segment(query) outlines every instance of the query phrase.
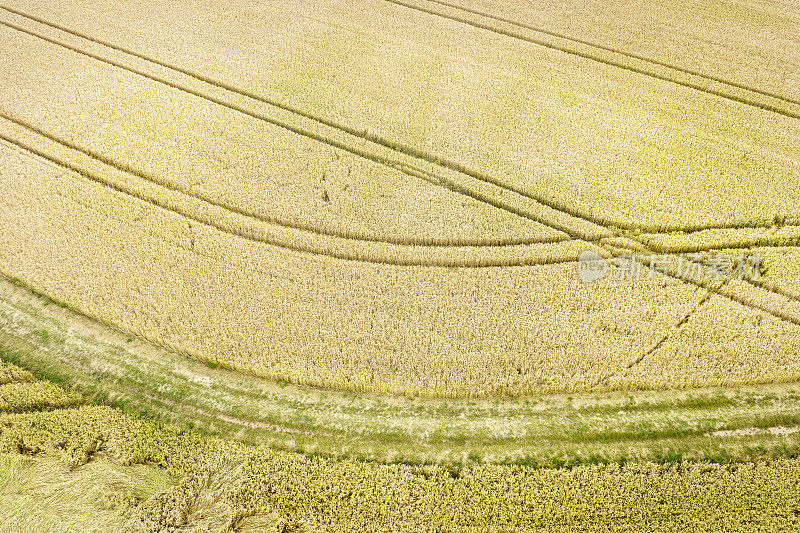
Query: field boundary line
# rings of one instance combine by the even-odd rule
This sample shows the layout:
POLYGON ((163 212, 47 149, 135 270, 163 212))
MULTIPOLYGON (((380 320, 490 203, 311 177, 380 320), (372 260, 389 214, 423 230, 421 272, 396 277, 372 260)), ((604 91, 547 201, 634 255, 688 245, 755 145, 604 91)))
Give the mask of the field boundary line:
POLYGON ((452 4, 435 0, 382 0, 386 2, 519 40, 635 73, 682 86, 741 104, 761 109, 795 119, 800 119, 800 108, 796 110, 783 108, 780 103, 799 108, 800 102, 760 90, 751 88, 743 84, 733 83, 684 69, 674 67, 607 47, 600 46, 512 21, 504 19, 452 4), (604 51, 670 70, 677 73, 700 78, 722 86, 776 100, 778 103, 761 102, 751 97, 733 94, 729 91, 708 87, 700 83, 688 80, 681 80, 666 74, 661 74, 644 68, 626 64, 622 61, 605 58, 590 49, 604 51), (464 16, 445 13, 433 7, 425 7, 417 2, 432 3, 465 13, 482 17, 546 35, 550 37, 589 47, 590 51, 578 50, 565 45, 531 37, 515 31, 499 28, 488 23, 468 19, 464 16))

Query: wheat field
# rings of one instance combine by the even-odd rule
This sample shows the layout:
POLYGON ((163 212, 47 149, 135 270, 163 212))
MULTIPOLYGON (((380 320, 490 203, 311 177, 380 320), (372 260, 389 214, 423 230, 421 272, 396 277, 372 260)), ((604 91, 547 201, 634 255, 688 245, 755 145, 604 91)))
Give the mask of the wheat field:
MULTIPOLYGON (((474 463, 451 465, 380 464, 277 451, 164 427, 105 406, 62 402, 69 393, 50 383, 25 379, 11 383, 35 397, 40 383, 51 387, 46 401, 20 412, 10 412, 0 403, 0 531, 128 532, 151 533, 202 531, 278 532, 297 531, 321 532, 506 531, 674 531, 678 528, 707 532, 762 529, 779 532, 797 529, 799 461, 783 457, 751 463, 729 462, 675 463, 666 455, 660 463, 591 462, 567 468, 542 468, 474 463)), ((3 376, 25 372, 5 363, 3 376)))
POLYGON ((800 5, 788 0, 566 1, 476 0, 169 0, 165 2, 0 0, 0 532, 347 532, 798 531, 800 520, 800 5))
MULTIPOLYGON (((797 276, 800 128, 794 49, 771 44, 771 63, 708 18, 694 28, 693 61, 685 57, 686 32, 649 43, 636 36, 633 19, 618 23, 611 41, 595 33, 578 40, 562 33, 573 15, 545 6, 527 11, 512 1, 493 11, 476 3, 374 1, 355 16, 351 2, 297 2, 283 6, 166 4, 146 8, 154 25, 136 24, 142 6, 120 1, 108 6, 22 2, 0 8, 2 169, 0 271, 103 322, 212 363, 294 383, 339 389, 443 397, 470 397, 627 388, 662 388, 796 380, 800 309, 797 276), (646 279, 582 283, 575 274, 577 256, 587 249, 602 256, 700 253, 700 264, 717 252, 743 250, 764 255, 766 277, 760 282, 697 283, 670 272, 650 272, 646 279), (744 58, 720 78, 721 46, 744 58)), ((734 22, 746 32, 769 21, 790 41, 798 24, 797 10, 760 5, 734 22)), ((659 14, 668 26, 683 12, 678 5, 659 14)), ((734 17, 736 8, 707 5, 703 9, 734 17)))

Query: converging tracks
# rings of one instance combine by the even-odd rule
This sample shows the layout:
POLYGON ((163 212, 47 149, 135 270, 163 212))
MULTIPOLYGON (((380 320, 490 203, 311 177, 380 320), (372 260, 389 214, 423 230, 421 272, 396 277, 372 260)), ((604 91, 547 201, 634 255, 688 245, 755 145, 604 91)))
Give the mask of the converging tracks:
MULTIPOLYGON (((544 225, 564 235, 545 242, 538 240, 503 242, 407 242, 360 234, 337 233, 325 228, 290 225, 281 220, 255 216, 230 205, 215 203, 212 198, 189 194, 184 190, 169 191, 228 212, 228 216, 238 215, 240 219, 220 224, 218 215, 199 217, 195 214, 209 209, 199 205, 193 211, 174 198, 166 203, 155 199, 163 192, 152 192, 149 198, 141 198, 141 190, 103 183, 117 190, 223 231, 292 250, 351 260, 407 266, 488 267, 532 265, 574 261, 578 252, 593 244, 606 256, 623 251, 637 251, 646 255, 660 251, 630 233, 635 229, 655 234, 679 231, 698 231, 721 228, 717 226, 656 229, 622 225, 589 216, 437 155, 326 119, 240 89, 200 74, 78 32, 17 10, 1 6, 6 12, 56 32, 60 38, 1 19, 0 24, 71 51, 127 71, 191 95, 348 152, 544 225), (264 230, 265 225, 282 230, 292 229, 330 240, 322 245, 290 234, 277 238, 264 230), (559 255, 553 251, 567 242, 570 252, 559 255), (388 248, 379 251, 362 249, 369 243, 388 248), (256 219, 262 225, 254 230, 251 220, 242 225, 242 218, 256 219), (532 245, 548 247, 538 253, 529 253, 532 245), (79 40, 77 45, 60 40, 65 36, 79 40), (96 45, 94 51, 85 50, 85 42, 96 45), (501 249, 501 257, 491 255, 494 249, 501 249)), ((105 157, 52 136, 34 126, 5 115, 4 119, 45 139, 47 143, 76 151, 114 170, 163 187, 167 182, 155 179, 105 157)), ((724 290, 670 273, 668 275, 799 325, 800 318, 750 300, 734 291, 724 290)), ((102 183, 105 172, 89 173, 83 168, 18 139, 3 135, 4 141, 102 183)), ((764 284, 760 288, 793 301, 798 301, 779 289, 764 284)), ((739 226, 720 226, 726 229, 739 226)))

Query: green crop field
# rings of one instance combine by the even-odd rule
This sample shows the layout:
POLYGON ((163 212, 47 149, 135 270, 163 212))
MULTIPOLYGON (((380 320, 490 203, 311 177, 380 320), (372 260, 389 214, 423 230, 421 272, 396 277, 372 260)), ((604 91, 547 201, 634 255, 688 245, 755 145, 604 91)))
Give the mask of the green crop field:
POLYGON ((463 0, 115 1, 8 0, 0 10, 0 531, 791 531, 797 528, 800 421, 800 7, 786 0, 726 0, 543 2, 463 0))

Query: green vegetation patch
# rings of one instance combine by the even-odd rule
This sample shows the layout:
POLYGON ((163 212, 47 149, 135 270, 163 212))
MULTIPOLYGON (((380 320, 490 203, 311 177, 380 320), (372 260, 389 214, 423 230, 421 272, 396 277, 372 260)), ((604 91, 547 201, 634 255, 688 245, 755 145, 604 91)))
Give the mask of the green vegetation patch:
MULTIPOLYGON (((76 505, 87 505, 91 490, 107 508, 95 531, 119 531, 121 522, 131 531, 293 531, 490 531, 583 530, 672 531, 680 527, 694 531, 753 530, 789 531, 800 526, 800 460, 790 459, 736 465, 686 464, 584 465, 569 469, 473 464, 457 467, 393 465, 318 457, 253 447, 133 419, 114 409, 100 406, 0 416, 0 450, 5 454, 0 461, 0 480, 19 475, 21 463, 26 469, 12 499, 6 497, 10 484, 0 482, 0 516, 31 516, 44 521, 33 499, 26 501, 23 495, 60 499, 54 513, 69 511, 73 521, 82 516, 63 504, 73 496, 76 505), (144 466, 151 473, 150 496, 130 486, 130 469, 144 466), (76 457, 100 438, 104 440, 94 453, 76 457), (107 486, 112 473, 120 476, 121 489, 107 486), (58 472, 51 480, 42 478, 42 468, 58 472), (13 454, 32 456, 28 463, 13 459, 13 454)), ((62 531, 88 531, 75 525, 62 531)))

